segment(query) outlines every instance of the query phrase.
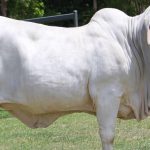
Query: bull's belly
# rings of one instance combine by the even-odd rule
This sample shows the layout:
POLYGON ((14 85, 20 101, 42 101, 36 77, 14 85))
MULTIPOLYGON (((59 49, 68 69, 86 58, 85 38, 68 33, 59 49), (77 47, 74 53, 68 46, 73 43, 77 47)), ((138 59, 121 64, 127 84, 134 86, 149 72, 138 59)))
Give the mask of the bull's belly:
POLYGON ((37 91, 33 88, 30 92, 30 90, 23 94, 26 95, 19 98, 21 99, 11 99, 0 101, 0 106, 11 113, 25 124, 31 128, 46 127, 48 126, 58 118, 61 116, 71 113, 76 112, 81 112, 94 113, 93 105, 91 100, 88 94, 86 93, 83 95, 78 92, 78 94, 73 92, 72 90, 68 90, 68 92, 64 94, 63 90, 61 91, 58 90, 56 95, 54 94, 55 92, 54 91, 44 92, 37 91))
POLYGON ((33 99, 29 99, 24 103, 20 103, 28 107, 32 113, 37 114, 48 113, 59 112, 76 111, 91 111, 93 110, 92 105, 92 101, 88 98, 82 98, 70 97, 70 98, 62 96, 63 97, 59 97, 57 94, 55 97, 51 96, 41 98, 37 97, 37 98, 35 97, 33 101, 33 99))
POLYGON ((95 114, 94 113, 92 109, 92 106, 88 104, 88 105, 76 107, 73 108, 76 110, 68 109, 70 110, 60 111, 61 110, 53 111, 49 111, 41 113, 40 114, 37 110, 36 113, 33 113, 33 109, 27 105, 16 104, 12 103, 1 103, 0 106, 9 112, 18 119, 29 127, 32 128, 43 128, 47 127, 51 124, 58 118, 64 115, 76 112, 86 112, 91 114, 95 114))
POLYGON ((91 99, 86 85, 82 84, 70 84, 54 83, 50 83, 46 85, 41 83, 42 84, 37 84, 37 80, 36 83, 30 82, 26 82, 26 83, 24 87, 20 87, 18 91, 14 91, 13 93, 9 93, 10 89, 9 90, 2 93, 0 92, 0 104, 6 104, 4 103, 12 104, 16 104, 24 106, 31 112, 34 114, 51 113, 55 112, 70 111, 91 111, 92 100, 91 99))

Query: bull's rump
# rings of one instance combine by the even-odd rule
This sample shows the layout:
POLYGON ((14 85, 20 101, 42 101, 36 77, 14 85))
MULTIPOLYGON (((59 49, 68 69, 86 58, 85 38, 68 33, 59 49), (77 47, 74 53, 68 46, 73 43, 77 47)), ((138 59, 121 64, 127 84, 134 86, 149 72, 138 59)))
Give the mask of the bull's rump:
POLYGON ((0 33, 0 38, 1 42, 0 47, 0 63, 1 68, 0 75, 0 83, 1 81, 0 91, 1 103, 13 103, 22 104, 30 107, 36 110, 45 111, 54 111, 70 109, 74 109, 85 104, 89 102, 88 86, 88 82, 90 67, 90 50, 85 45, 84 47, 85 39, 82 29, 70 29, 53 27, 49 27, 32 23, 17 21, 1 18, 2 22, 3 22, 0 26, 5 29, 0 33))

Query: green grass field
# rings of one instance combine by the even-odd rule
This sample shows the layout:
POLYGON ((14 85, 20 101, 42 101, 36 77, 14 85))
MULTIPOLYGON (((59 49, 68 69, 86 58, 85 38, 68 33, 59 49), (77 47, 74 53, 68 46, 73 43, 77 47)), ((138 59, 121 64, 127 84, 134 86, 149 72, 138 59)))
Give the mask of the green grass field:
MULTIPOLYGON (((99 137, 98 132, 98 127, 96 117, 87 114, 81 113, 74 114, 63 117, 59 119, 54 123, 46 129, 29 129, 19 121, 11 116, 6 112, 1 111, 0 114, 0 150, 100 150, 101 146, 99 137)), ((148 119, 139 123, 133 120, 131 121, 126 121, 118 120, 117 122, 115 142, 115 150, 150 150, 150 120, 148 119)))

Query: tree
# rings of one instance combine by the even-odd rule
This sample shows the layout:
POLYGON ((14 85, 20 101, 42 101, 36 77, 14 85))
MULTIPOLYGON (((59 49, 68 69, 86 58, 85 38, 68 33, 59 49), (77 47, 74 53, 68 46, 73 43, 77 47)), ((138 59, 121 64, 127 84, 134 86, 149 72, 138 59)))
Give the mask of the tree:
POLYGON ((8 13, 9 17, 10 17, 18 19, 23 19, 27 18, 40 17, 44 15, 44 2, 43 4, 42 0, 9 0, 8 3, 8 13))
POLYGON ((3 16, 7 16, 7 0, 1 0, 1 12, 3 16))
POLYGON ((93 9, 95 13, 97 10, 97 0, 93 0, 93 9))
POLYGON ((150 1, 148 0, 125 0, 127 1, 119 0, 70 0, 22 0, 10 0, 6 3, 7 0, 1 0, 1 7, 2 13, 4 16, 8 16, 14 18, 21 19, 37 17, 51 15, 61 14, 65 13, 69 13, 76 9, 79 13, 79 21, 80 25, 85 24, 87 23, 95 12, 96 11, 102 8, 103 8, 107 7, 120 9, 129 15, 136 15, 142 12, 143 12, 144 9, 150 5, 150 1))

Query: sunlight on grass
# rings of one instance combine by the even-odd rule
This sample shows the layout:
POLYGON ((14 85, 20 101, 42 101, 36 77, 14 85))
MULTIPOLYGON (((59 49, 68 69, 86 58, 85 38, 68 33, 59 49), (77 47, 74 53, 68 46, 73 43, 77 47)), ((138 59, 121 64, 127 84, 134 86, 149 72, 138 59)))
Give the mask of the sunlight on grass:
MULTIPOLYGON (((0 149, 5 150, 44 150, 100 150, 101 146, 100 139, 98 133, 98 127, 96 117, 82 113, 78 113, 63 117, 59 119, 52 125, 45 129, 30 129, 28 128, 15 118, 7 118, 1 119, 0 128, 1 132, 0 133, 0 149)), ((150 150, 150 122, 148 119, 139 123, 135 120, 129 121, 117 121, 116 133, 115 142, 115 150, 150 150)))

